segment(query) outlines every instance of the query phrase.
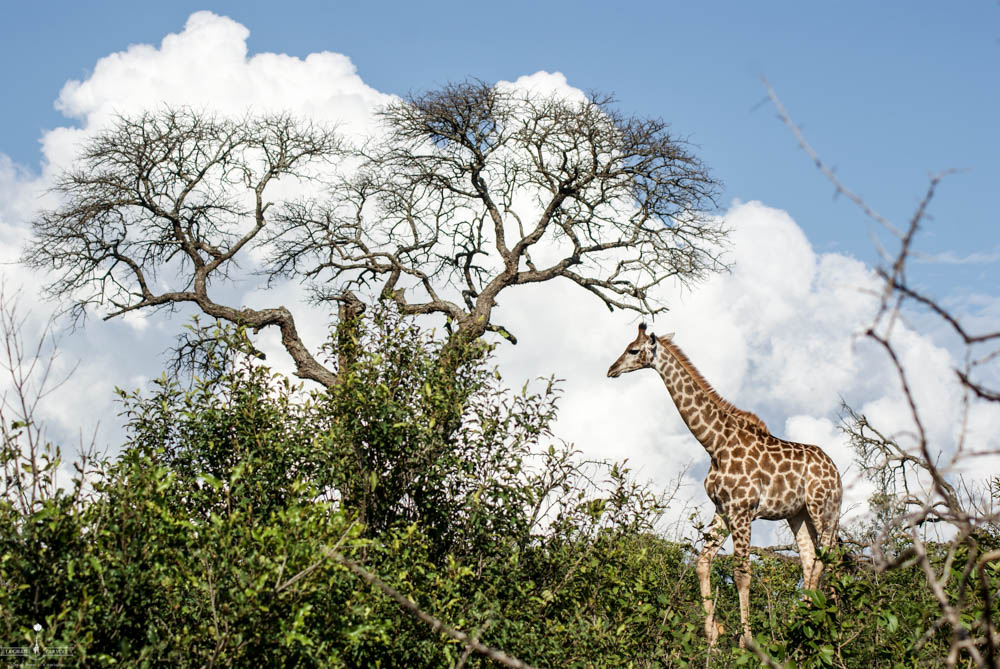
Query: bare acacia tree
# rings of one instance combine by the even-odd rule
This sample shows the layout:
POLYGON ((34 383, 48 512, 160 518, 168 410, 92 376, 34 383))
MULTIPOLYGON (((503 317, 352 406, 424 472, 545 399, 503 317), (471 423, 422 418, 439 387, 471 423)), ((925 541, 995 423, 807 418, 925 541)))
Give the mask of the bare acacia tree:
POLYGON ((878 309, 866 333, 885 353, 898 378, 909 409, 910 425, 876 427, 864 416, 845 406, 844 428, 858 456, 858 465, 877 487, 876 525, 867 536, 875 569, 889 570, 907 566, 918 566, 939 608, 938 617, 930 623, 918 647, 943 630, 951 638, 945 666, 1000 667, 1000 631, 996 628, 1000 594, 1000 477, 970 483, 963 478, 962 471, 983 471, 982 459, 1000 454, 1000 450, 969 431, 970 412, 975 403, 1000 404, 1000 388, 996 384, 1000 346, 1000 331, 973 331, 960 315, 915 287, 909 271, 915 237, 926 222, 928 208, 944 174, 932 177, 925 193, 906 227, 897 227, 873 210, 864 200, 848 189, 810 146, 770 86, 765 82, 771 101, 804 150, 833 185, 837 193, 848 198, 898 242, 896 250, 882 252, 884 265, 877 270, 883 282, 878 309), (906 366, 898 352, 894 333, 909 314, 919 311, 935 316, 949 329, 963 355, 954 372, 963 394, 959 410, 952 417, 958 438, 952 448, 934 442, 926 427, 927 421, 915 399, 911 379, 915 370, 906 366), (931 535, 946 538, 935 542, 924 530, 932 526, 940 529, 931 535))
POLYGON ((663 121, 623 117, 601 96, 571 99, 466 81, 390 104, 379 112, 383 132, 356 148, 349 148, 332 132, 285 116, 223 120, 185 109, 122 118, 87 145, 75 169, 65 174, 56 186, 66 203, 39 216, 25 258, 30 266, 54 272, 51 294, 76 300, 77 307, 105 304, 110 318, 135 310, 192 303, 208 315, 254 329, 277 325, 299 376, 329 386, 337 382, 337 366, 325 366, 301 343, 289 308, 252 309, 229 307, 210 295, 210 284, 228 279, 241 254, 256 246, 269 260, 257 268, 270 279, 291 278, 308 282, 316 301, 336 300, 342 325, 364 309, 364 300, 391 300, 405 315, 443 315, 455 341, 470 342, 491 331, 515 339, 492 315, 501 291, 512 286, 564 279, 599 297, 608 307, 653 314, 665 309, 654 289, 667 280, 690 282, 725 267, 720 258, 727 231, 703 210, 712 204, 716 184, 683 142, 672 137, 663 121), (324 196, 275 199, 273 183, 280 177, 319 180, 324 196), (351 169, 319 169, 333 160, 351 169))
POLYGON ((663 121, 627 118, 610 108, 610 100, 593 96, 578 100, 494 87, 471 81, 388 105, 380 115, 387 131, 383 140, 363 148, 364 166, 353 179, 341 183, 328 202, 288 207, 273 269, 326 280, 336 288, 374 285, 381 296, 394 299, 404 314, 443 313, 465 336, 478 337, 488 330, 510 335, 491 319, 498 295, 508 287, 565 278, 597 296, 608 306, 654 314, 664 309, 651 290, 668 279, 694 280, 723 267, 718 256, 725 231, 700 211, 713 197, 715 184, 699 161, 669 134, 663 121))
POLYGON ((314 163, 340 157, 341 143, 331 131, 297 121, 288 116, 250 117, 240 120, 222 119, 188 109, 169 109, 132 118, 119 117, 111 128, 85 144, 75 168, 62 175, 54 189, 66 198, 60 209, 43 212, 33 223, 34 236, 23 257, 27 264, 55 276, 47 289, 53 296, 71 299, 74 316, 81 317, 89 305, 104 305, 109 319, 140 309, 173 308, 190 302, 212 317, 254 328, 278 326, 284 345, 295 361, 298 375, 327 385, 333 382, 332 373, 315 360, 300 339, 291 313, 283 306, 260 310, 234 307, 217 302, 209 292, 213 284, 230 279, 242 252, 258 240, 270 218, 269 190, 280 177, 314 178, 314 163))

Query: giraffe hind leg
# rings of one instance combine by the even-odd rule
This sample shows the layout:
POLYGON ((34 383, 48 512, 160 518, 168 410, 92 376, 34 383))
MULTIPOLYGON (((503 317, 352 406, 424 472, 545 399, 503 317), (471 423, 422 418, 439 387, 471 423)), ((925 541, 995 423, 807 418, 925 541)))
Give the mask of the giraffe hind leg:
POLYGON ((829 496, 825 502, 822 513, 823 519, 823 526, 819 532, 819 540, 823 548, 828 550, 834 547, 837 542, 837 533, 839 522, 842 498, 842 491, 829 496))
POLYGON ((813 575, 817 565, 817 554, 816 545, 817 535, 806 510, 804 508, 795 515, 791 517, 787 521, 797 543, 803 574, 803 589, 813 589, 815 581, 813 575))
MULTIPOLYGON (((807 503, 808 518, 806 524, 812 528, 814 544, 817 550, 821 548, 827 550, 832 549, 836 542, 841 500, 841 493, 835 493, 813 503, 807 503)), ((812 580, 811 589, 818 588, 820 579, 824 566, 823 560, 817 559, 812 570, 812 580)))
POLYGON ((723 630, 721 625, 716 622, 714 614, 715 610, 710 581, 711 565, 716 554, 724 542, 728 532, 725 520, 720 514, 716 513, 709 529, 704 547, 697 559, 696 568, 703 605, 706 614, 705 623, 705 632, 710 650, 714 646, 723 630))

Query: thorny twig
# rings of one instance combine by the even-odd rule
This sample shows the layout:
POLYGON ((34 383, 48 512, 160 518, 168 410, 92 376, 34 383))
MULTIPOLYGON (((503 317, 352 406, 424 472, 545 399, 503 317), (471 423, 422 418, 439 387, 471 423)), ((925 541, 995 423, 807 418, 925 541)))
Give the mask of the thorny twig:
MULTIPOLYGON (((992 620, 994 586, 984 572, 987 564, 1000 556, 998 550, 980 554, 976 537, 981 530, 1000 521, 989 500, 984 504, 964 480, 957 487, 949 478, 959 464, 984 451, 970 452, 965 446, 971 395, 984 402, 1000 402, 1000 391, 972 378, 974 368, 997 360, 999 351, 973 357, 973 347, 1000 339, 1000 332, 972 333, 962 322, 962 318, 910 285, 906 270, 914 242, 939 184, 948 171, 932 176, 926 191, 905 229, 900 229, 870 207, 865 200, 846 187, 809 144, 766 79, 767 94, 785 125, 792 131, 802 149, 837 190, 900 241, 897 252, 891 256, 882 252, 888 266, 877 271, 884 284, 875 317, 865 334, 883 349, 896 375, 914 427, 914 447, 906 448, 870 425, 865 417, 849 409, 845 428, 862 461, 864 472, 880 478, 883 490, 895 496, 897 508, 891 508, 871 546, 876 567, 884 570, 915 564, 923 574, 928 588, 939 606, 940 616, 916 644, 921 647, 942 627, 949 629, 951 638, 945 665, 955 667, 963 656, 976 667, 996 666, 1000 641, 992 620), (916 401, 908 369, 897 351, 894 330, 906 306, 911 305, 929 310, 957 334, 966 351, 964 368, 954 370, 963 392, 960 414, 954 418, 960 429, 956 448, 945 457, 944 449, 933 444, 925 428, 925 420, 916 401), (933 554, 921 528, 930 523, 942 523, 955 531, 943 563, 933 554), (884 549, 891 537, 905 537, 907 546, 888 552, 884 549), (971 595, 977 592, 984 605, 980 611, 969 610, 971 595), (963 618, 973 612, 979 617, 969 630, 963 623, 963 618), (931 484, 919 491, 912 490, 911 483, 923 479, 931 484), (958 565, 958 547, 968 548, 964 564, 958 565)), ((764 664, 774 665, 764 652, 751 647, 764 664)))

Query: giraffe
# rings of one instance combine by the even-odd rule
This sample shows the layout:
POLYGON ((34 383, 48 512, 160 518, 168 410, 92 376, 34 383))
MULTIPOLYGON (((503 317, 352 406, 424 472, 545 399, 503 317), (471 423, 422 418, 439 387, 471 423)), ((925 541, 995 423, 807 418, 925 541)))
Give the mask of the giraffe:
POLYGON ((714 646, 723 627, 716 623, 710 581, 711 563, 726 537, 726 529, 733 535, 734 580, 738 590, 742 631, 740 646, 744 648, 751 637, 749 622, 750 548, 751 523, 754 519, 787 520, 798 545, 805 589, 817 588, 823 567, 816 550, 832 547, 836 539, 842 496, 842 486, 838 470, 829 456, 817 446, 788 442, 771 435, 763 421, 753 413, 738 409, 718 395, 672 339, 674 333, 658 337, 639 324, 637 336, 606 372, 611 379, 641 368, 653 368, 659 373, 684 422, 712 459, 704 486, 716 509, 704 547, 697 560, 696 569, 705 614, 705 631, 710 648, 714 646))

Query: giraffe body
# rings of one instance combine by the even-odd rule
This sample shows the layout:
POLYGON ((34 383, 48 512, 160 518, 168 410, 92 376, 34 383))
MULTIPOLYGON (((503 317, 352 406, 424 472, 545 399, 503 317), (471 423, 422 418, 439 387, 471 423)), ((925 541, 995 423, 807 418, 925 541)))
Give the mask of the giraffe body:
POLYGON ((609 377, 644 368, 654 368, 663 380, 682 418, 712 459, 704 487, 716 508, 716 514, 696 566, 706 616, 705 627, 710 646, 714 644, 722 627, 715 623, 710 581, 711 562, 725 539, 727 529, 732 535, 735 558, 734 579, 738 589, 743 633, 740 642, 742 647, 749 640, 750 528, 754 519, 787 520, 798 544, 803 570, 804 588, 817 588, 823 565, 817 558, 818 548, 831 548, 835 541, 842 497, 842 485, 836 466, 826 453, 816 446, 785 441, 771 435, 765 424, 754 414, 738 409, 717 394, 685 355, 672 341, 672 335, 661 337, 646 333, 644 324, 639 326, 638 336, 608 370, 609 377))

